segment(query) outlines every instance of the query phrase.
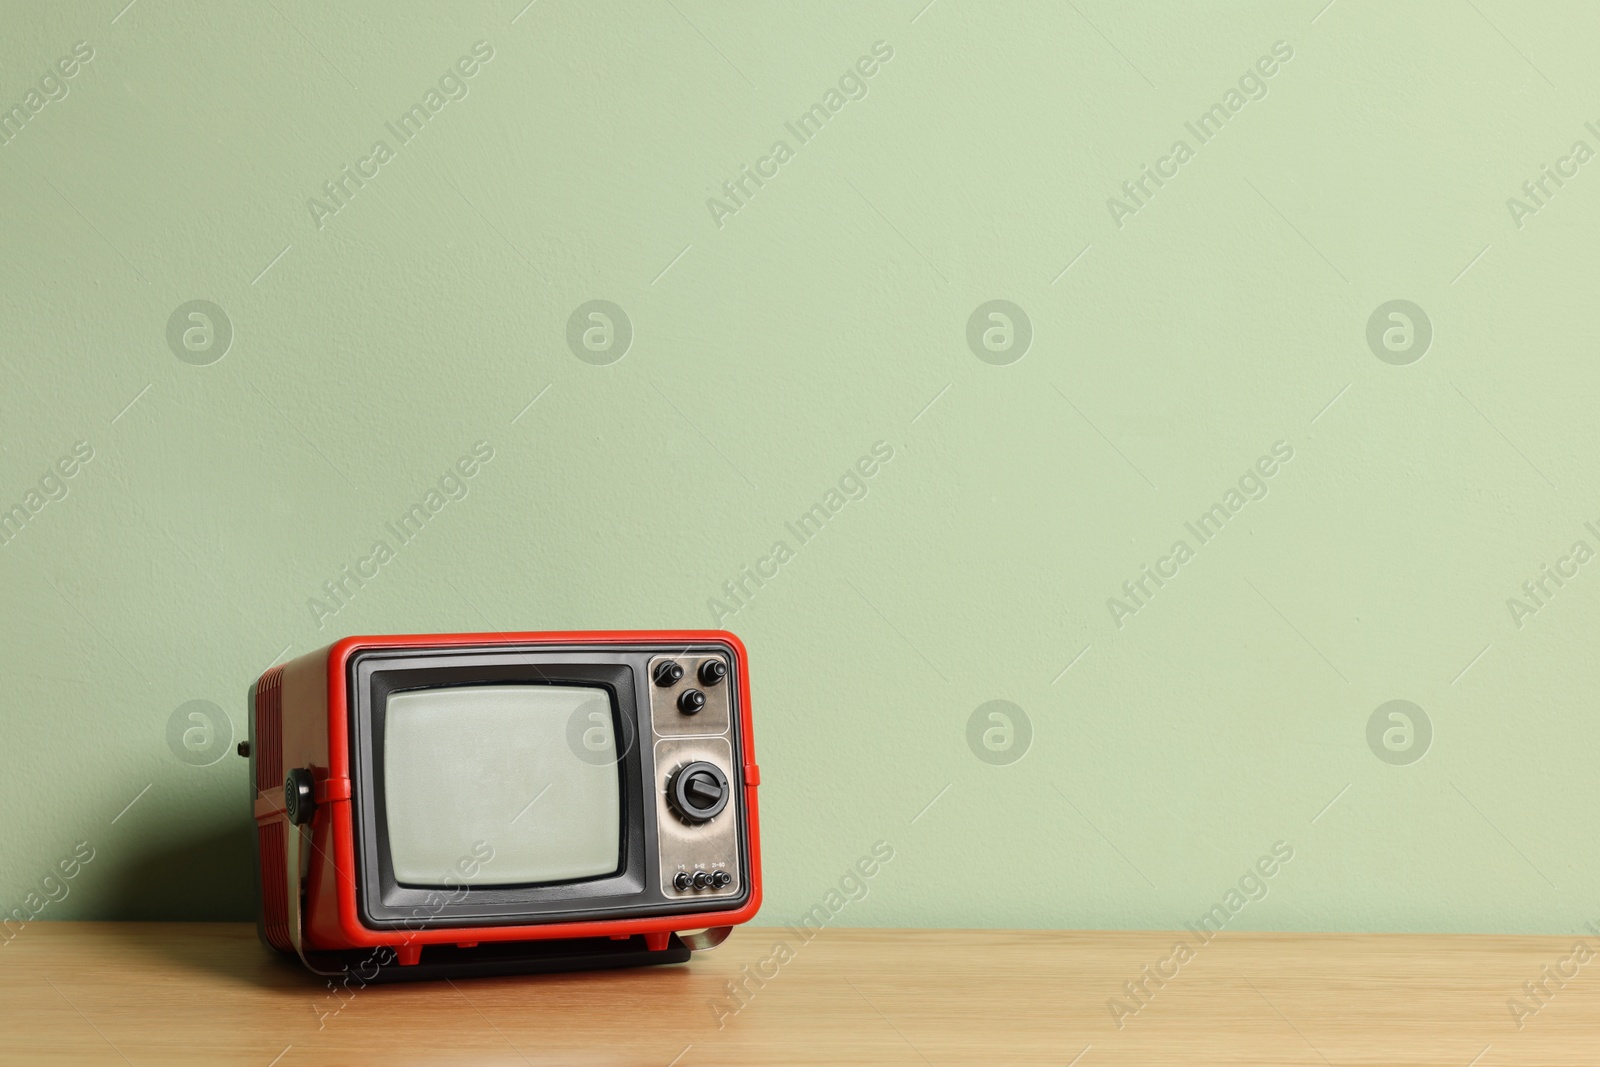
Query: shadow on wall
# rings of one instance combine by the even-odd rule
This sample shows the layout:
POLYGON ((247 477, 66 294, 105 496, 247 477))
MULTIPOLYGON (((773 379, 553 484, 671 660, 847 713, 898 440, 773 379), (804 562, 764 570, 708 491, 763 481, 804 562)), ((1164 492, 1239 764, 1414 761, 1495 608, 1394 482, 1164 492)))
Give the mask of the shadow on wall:
POLYGON ((93 937, 117 945, 120 957, 136 968, 147 960, 152 970, 195 972, 232 983, 243 983, 267 989, 304 992, 314 1006, 326 995, 323 981, 259 943, 254 923, 257 904, 253 830, 247 815, 237 812, 231 817, 216 815, 197 826, 177 822, 172 837, 148 840, 107 866, 105 880, 91 907, 96 918, 130 923, 98 927, 93 937), (195 924, 179 934, 160 924, 165 921, 195 924), (250 922, 250 927, 200 924, 250 922))
POLYGON ((108 880, 113 889, 96 909, 97 918, 133 921, 254 921, 256 913, 253 828, 242 813, 233 819, 190 827, 184 836, 150 841, 114 868, 108 880))

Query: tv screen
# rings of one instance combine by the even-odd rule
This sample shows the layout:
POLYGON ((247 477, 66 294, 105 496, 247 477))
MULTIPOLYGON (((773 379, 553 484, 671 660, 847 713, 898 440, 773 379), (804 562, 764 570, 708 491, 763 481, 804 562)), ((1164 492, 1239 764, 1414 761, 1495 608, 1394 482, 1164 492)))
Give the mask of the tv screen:
POLYGON ((411 886, 540 884, 609 876, 619 871, 622 821, 614 710, 608 690, 599 687, 513 684, 452 686, 399 691, 388 696, 383 749, 383 784, 391 865, 397 882, 411 886), (462 860, 482 859, 483 843, 494 851, 469 879, 459 873, 462 860), (583 756, 569 746, 573 721, 582 723, 583 756))

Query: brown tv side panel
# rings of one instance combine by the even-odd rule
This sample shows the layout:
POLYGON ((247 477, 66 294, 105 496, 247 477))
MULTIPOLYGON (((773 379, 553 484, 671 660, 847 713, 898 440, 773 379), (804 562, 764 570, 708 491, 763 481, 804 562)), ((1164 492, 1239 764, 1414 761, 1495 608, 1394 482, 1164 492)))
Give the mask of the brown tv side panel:
MULTIPOLYGON (((319 786, 329 774, 328 660, 332 644, 289 661, 284 667, 282 687, 282 702, 285 712, 282 727, 283 770, 310 766, 319 786)), ((281 791, 283 781, 275 783, 281 791)))
MULTIPOLYGON (((256 699, 257 831, 263 905, 264 931, 270 944, 282 951, 293 951, 288 935, 287 882, 284 847, 292 829, 283 811, 283 783, 287 769, 310 766, 319 784, 329 775, 329 757, 327 667, 331 644, 266 671, 258 682, 256 699)), ((333 854, 325 820, 315 835, 307 873, 310 890, 334 875, 324 858, 333 854)))

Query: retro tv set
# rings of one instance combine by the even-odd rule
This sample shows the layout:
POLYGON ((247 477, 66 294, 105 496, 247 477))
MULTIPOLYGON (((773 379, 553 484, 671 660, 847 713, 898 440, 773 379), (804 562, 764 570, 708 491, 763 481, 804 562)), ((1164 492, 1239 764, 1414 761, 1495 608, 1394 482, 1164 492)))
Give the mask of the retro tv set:
POLYGON ((683 962, 756 914, 761 896, 754 752, 746 649, 734 635, 719 631, 351 636, 266 671, 249 690, 249 738, 239 749, 251 762, 261 901, 258 924, 263 942, 324 975, 357 975, 364 981, 552 971, 683 962))

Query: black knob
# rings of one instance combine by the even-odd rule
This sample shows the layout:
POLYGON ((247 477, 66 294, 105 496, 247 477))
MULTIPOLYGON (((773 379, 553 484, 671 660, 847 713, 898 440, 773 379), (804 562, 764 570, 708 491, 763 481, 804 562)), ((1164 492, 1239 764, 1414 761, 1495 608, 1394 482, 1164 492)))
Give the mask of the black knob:
POLYGON ((676 889, 680 891, 687 891, 693 887, 693 877, 687 872, 678 872, 673 879, 673 884, 676 889))
POLYGON ((732 882, 732 877, 728 872, 719 870, 712 875, 712 886, 719 889, 727 887, 732 882))
POLYGON ((689 823, 700 823, 712 819, 727 806, 730 791, 727 778, 720 768, 708 762, 700 761, 686 765, 673 776, 668 789, 669 802, 676 812, 689 823))
POLYGON ((287 816, 291 824, 298 826, 310 822, 313 816, 315 804, 313 779, 310 770, 302 768, 296 768, 289 771, 286 777, 284 787, 284 802, 287 816))
POLYGON ((698 671, 698 677, 702 685, 709 687, 719 684, 727 675, 727 666, 721 659, 711 659, 702 663, 698 671))
POLYGON ((707 697, 699 690, 690 688, 684 691, 680 696, 676 704, 683 714, 692 715, 698 713, 705 705, 707 697))
POLYGON ((678 683, 683 678, 684 672, 682 666, 675 661, 668 660, 658 664, 654 671, 654 680, 657 685, 663 687, 670 687, 678 683))
POLYGON ((699 871, 693 877, 693 882, 694 888, 699 889, 709 888, 712 882, 712 876, 704 871, 699 871))
POLYGON ((239 756, 244 757, 249 757, 251 750, 250 741, 246 740, 238 743, 236 750, 239 756))

